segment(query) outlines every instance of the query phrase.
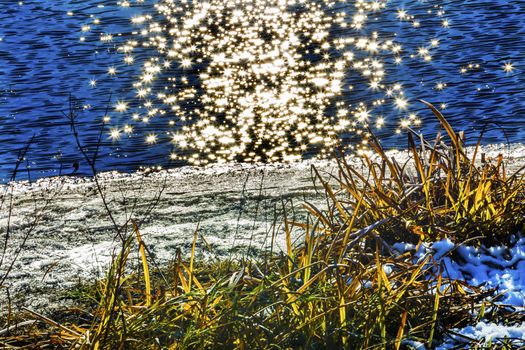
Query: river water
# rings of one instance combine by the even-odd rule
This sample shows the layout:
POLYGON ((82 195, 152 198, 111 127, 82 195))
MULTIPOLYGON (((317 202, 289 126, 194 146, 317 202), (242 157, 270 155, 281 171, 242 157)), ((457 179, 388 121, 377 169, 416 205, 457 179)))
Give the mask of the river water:
MULTIPOLYGON (((154 1, 148 0, 125 9, 114 1, 92 0, 64 0, 60 1, 32 0, 22 1, 0 0, 0 182, 9 181, 19 151, 34 134, 35 138, 16 178, 36 178, 74 172, 74 164, 78 162, 78 174, 89 174, 89 170, 78 151, 67 118, 69 95, 74 97, 80 139, 88 146, 96 143, 100 128, 98 123, 111 93, 112 103, 133 93, 132 85, 140 73, 139 65, 125 65, 115 49, 120 39, 116 33, 131 33, 130 18, 136 14, 152 11, 154 1), (108 45, 94 39, 102 33, 114 34, 115 40, 108 45), (116 76, 107 75, 109 67, 116 67, 116 76), (92 29, 82 34, 81 27, 89 23, 92 29)), ((473 139, 486 127, 485 143, 524 143, 525 136, 525 0, 414 1, 391 0, 385 10, 369 17, 366 33, 378 32, 384 37, 391 37, 403 47, 403 62, 395 65, 389 57, 385 58, 387 82, 401 84, 411 104, 410 109, 422 119, 422 131, 431 134, 437 129, 437 121, 416 101, 423 98, 441 107, 451 123, 473 139), (432 39, 439 39, 439 46, 432 49, 432 59, 427 62, 418 55, 420 47, 428 47, 432 39), (399 21, 399 9, 415 17, 413 21, 399 21)), ((162 135, 164 124, 154 121, 136 128, 132 135, 114 143, 104 133, 98 166, 99 170, 135 171, 140 165, 167 165, 171 145, 167 141, 151 146, 145 146, 144 136, 152 132, 162 135)), ((404 111, 385 110, 386 126, 377 133, 388 147, 401 147, 406 143, 404 137, 395 133, 400 120, 406 116, 404 111)), ((357 83, 355 91, 345 97, 351 102, 367 101, 370 92, 365 85, 357 83)), ((113 124, 122 125, 130 120, 129 114, 111 114, 113 124)))

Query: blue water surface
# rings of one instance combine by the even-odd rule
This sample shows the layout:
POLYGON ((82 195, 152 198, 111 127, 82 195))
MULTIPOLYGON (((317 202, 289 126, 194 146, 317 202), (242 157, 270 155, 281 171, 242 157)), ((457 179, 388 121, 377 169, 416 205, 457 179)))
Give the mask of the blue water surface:
MULTIPOLYGON (((132 84, 140 73, 140 65, 125 66, 115 47, 131 34, 130 18, 137 13, 152 12, 154 0, 123 9, 113 1, 91 0, 66 0, 58 1, 32 0, 22 1, 0 0, 0 183, 10 179, 19 152, 34 135, 35 139, 21 165, 18 179, 68 174, 75 171, 74 163, 78 164, 77 174, 90 174, 89 168, 78 150, 67 117, 71 95, 81 142, 87 146, 87 152, 93 152, 98 139, 101 119, 109 102, 112 107, 116 100, 134 95, 132 84), (124 33, 108 45, 96 40, 101 33, 124 33), (88 32, 81 34, 81 26, 92 23, 97 17, 101 22, 88 32), (116 77, 108 75, 108 67, 117 67, 116 77), (96 86, 91 86, 89 81, 96 81, 96 86)), ((381 37, 390 37, 403 46, 403 63, 395 65, 392 58, 385 58, 388 83, 401 83, 412 104, 410 109, 423 120, 422 131, 431 135, 439 126, 432 114, 415 101, 425 99, 439 106, 456 129, 463 130, 472 141, 486 128, 485 143, 525 142, 525 0, 487 0, 441 1, 391 0, 386 10, 368 19, 367 34, 377 30, 381 37), (439 47, 432 50, 432 60, 427 62, 417 55, 418 48, 428 46, 431 39, 439 39, 439 47), (405 10, 421 24, 416 28, 412 22, 398 20, 398 10, 405 10), (513 71, 504 71, 503 66, 512 63, 513 71), (443 90, 436 88, 439 83, 447 84, 443 90), (444 19, 449 22, 448 28, 443 26, 444 19)), ((154 120, 150 124, 137 127, 132 135, 114 143, 104 134, 97 168, 101 170, 135 171, 140 165, 167 165, 171 146, 167 141, 151 146, 145 145, 144 136, 151 132, 162 134, 165 124, 154 120)), ((388 147, 403 147, 406 137, 395 133, 405 112, 385 108, 386 127, 377 132, 388 147)), ((356 102, 366 100, 370 93, 366 88, 358 89, 346 98, 356 102)), ((115 114, 111 106, 112 125, 122 125, 130 121, 130 114, 115 114)))

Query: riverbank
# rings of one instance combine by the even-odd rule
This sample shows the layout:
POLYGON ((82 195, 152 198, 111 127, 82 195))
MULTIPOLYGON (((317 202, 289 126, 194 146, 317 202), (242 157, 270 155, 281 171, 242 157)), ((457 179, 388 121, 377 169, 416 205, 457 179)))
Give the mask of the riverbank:
MULTIPOLYGON (((322 188, 313 181, 312 165, 327 177, 338 172, 334 161, 304 161, 292 164, 240 164, 216 165, 205 168, 186 167, 155 172, 140 172, 128 174, 112 172, 99 174, 99 180, 109 208, 117 223, 122 224, 132 218, 141 224, 141 231, 145 241, 160 262, 172 259, 178 248, 186 255, 191 247, 191 238, 198 225, 200 233, 211 246, 213 256, 224 257, 233 253, 246 254, 248 248, 259 250, 270 244, 269 238, 274 228, 282 223, 283 205, 290 209, 293 203, 296 215, 304 216, 305 212, 301 205, 305 200, 323 209, 326 204, 322 188)), ((4 233, 9 222, 11 232, 5 262, 12 261, 22 243, 24 248, 20 252, 6 283, 19 306, 25 306, 43 310, 57 305, 48 301, 60 290, 72 287, 81 279, 101 278, 118 244, 114 228, 92 178, 68 177, 43 178, 34 183, 16 182, 0 188, 4 200, 0 218, 0 227, 4 233)), ((509 172, 525 164, 525 145, 515 144, 509 147, 504 145, 491 145, 482 149, 487 158, 494 158, 503 153, 509 172)), ((409 153, 402 151, 392 151, 388 154, 401 164, 409 158, 409 153)), ((358 158, 348 160, 357 169, 365 170, 358 158)), ((282 247, 284 237, 280 235, 276 238, 282 247)), ((0 299, 5 300, 5 292, 0 299)))
MULTIPOLYGON (((249 247, 260 249, 265 243, 269 245, 268 235, 274 223, 282 221, 282 205, 289 207, 292 201, 298 206, 305 200, 321 205, 322 197, 312 182, 310 168, 312 164, 329 173, 335 170, 333 162, 305 162, 291 165, 242 165, 214 166, 204 169, 188 167, 160 172, 127 174, 111 173, 100 174, 99 180, 109 208, 117 223, 124 224, 130 217, 141 223, 142 235, 158 261, 163 262, 173 258, 178 248, 188 255, 194 231, 199 224, 199 232, 207 241, 216 257, 224 257, 235 251, 243 255, 249 247)), ((11 232, 6 261, 11 261, 25 238, 25 233, 31 232, 6 282, 18 305, 31 307, 40 310, 53 306, 49 299, 59 291, 73 286, 81 279, 91 280, 102 276, 119 242, 110 218, 92 179, 64 177, 42 179, 35 183, 12 183, 8 189, 4 210, 12 199, 12 211, 2 210, 0 226, 5 231, 9 219, 11 232)))
MULTIPOLYGON (((8 303, 16 309, 25 308, 47 314, 66 307, 71 301, 64 297, 64 292, 104 277, 110 263, 116 264, 115 254, 122 253, 117 226, 136 222, 153 266, 167 266, 179 256, 185 260, 191 255, 204 270, 195 273, 196 278, 214 279, 206 274, 232 273, 220 265, 225 261, 237 261, 261 260, 260 252, 279 251, 295 260, 306 279, 312 257, 304 260, 314 249, 331 254, 331 246, 339 247, 338 234, 334 236, 339 221, 347 225, 349 219, 341 208, 358 203, 334 197, 327 185, 331 184, 335 189, 342 184, 340 170, 347 174, 366 175, 368 171, 361 158, 347 158, 345 166, 329 161, 309 161, 293 164, 252 165, 240 164, 128 174, 108 173, 100 174, 97 181, 103 197, 92 179, 66 177, 43 179, 35 183, 13 183, 4 187, 2 228, 11 227, 3 269, 9 266, 9 261, 15 261, 4 283, 6 292, 2 306, 8 303), (282 223, 309 230, 300 223, 305 222, 307 210, 320 221, 319 236, 304 237, 282 223), (316 243, 310 248, 312 239, 329 242, 316 243), (291 241, 300 236, 297 248, 291 241), (312 171, 313 165, 319 174, 312 171)), ((370 210, 386 217, 377 222, 386 238, 379 241, 390 253, 377 256, 375 262, 369 260, 366 250, 359 252, 371 242, 365 236, 377 226, 364 227, 353 234, 355 242, 342 243, 354 248, 358 243, 355 260, 370 266, 360 273, 358 290, 371 288, 372 298, 376 287, 371 284, 380 268, 384 273, 384 279, 394 286, 402 282, 414 297, 422 293, 420 277, 429 283, 423 298, 432 298, 432 280, 437 278, 448 286, 441 297, 453 302, 444 308, 450 312, 470 298, 483 295, 493 314, 509 313, 508 307, 520 310, 525 308, 524 241, 518 237, 505 237, 503 243, 482 248, 471 247, 464 240, 474 238, 469 232, 460 233, 461 225, 454 231, 462 241, 436 240, 416 245, 404 244, 425 233, 407 219, 403 240, 387 243, 389 235, 400 232, 386 224, 393 216, 388 212, 401 203, 380 209, 372 199, 370 210), (466 299, 452 290, 458 280, 466 299)), ((495 145, 483 148, 477 156, 478 169, 484 169, 481 159, 497 164, 502 153, 506 173, 512 173, 525 164, 525 146, 515 144, 507 149, 495 145)), ((413 155, 408 152, 391 152, 383 156, 392 164, 407 165, 406 174, 398 178, 410 188, 418 185, 413 155)), ((260 267, 251 267, 241 279, 249 285, 260 283, 260 267)), ((456 328, 457 337, 479 331, 474 323, 468 323, 470 328, 456 328)), ((514 334, 524 325, 514 323, 503 329, 514 334)), ((311 285, 296 280, 300 292, 311 285)), ((268 272, 274 273, 282 267, 277 259, 275 269, 268 272)), ((186 293, 191 292, 186 282, 182 286, 186 293)), ((430 206, 429 213, 441 215, 430 206)), ((340 268, 349 268, 350 260, 340 268)), ((423 305, 412 305, 416 311, 423 305)), ((358 206, 348 211, 363 210, 358 206)), ((273 285, 284 283, 280 278, 273 285)), ((130 254, 136 256, 137 252, 131 249, 130 254)), ((128 254, 120 258, 128 261, 128 254)), ((405 196, 402 188, 400 200, 405 196)), ((443 161, 448 161, 445 151, 443 161)), ((296 302, 293 297, 286 302, 296 302)), ((372 161, 379 161, 371 155, 372 161)))

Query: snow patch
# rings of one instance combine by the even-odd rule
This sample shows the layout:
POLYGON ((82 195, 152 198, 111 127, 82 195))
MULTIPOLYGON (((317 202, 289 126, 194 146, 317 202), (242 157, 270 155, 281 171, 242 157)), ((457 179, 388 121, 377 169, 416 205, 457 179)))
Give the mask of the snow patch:
POLYGON ((497 303, 525 308, 525 238, 520 238, 512 247, 501 246, 488 248, 483 247, 479 248, 461 245, 457 246, 446 240, 434 243, 431 247, 434 258, 440 262, 444 268, 444 277, 466 281, 469 285, 478 286, 483 285, 486 289, 494 288, 502 295, 502 299, 497 303), (449 254, 453 249, 455 254, 449 254))
POLYGON ((452 331, 457 334, 450 334, 448 340, 435 349, 438 350, 457 349, 460 344, 467 345, 473 340, 480 342, 484 345, 494 344, 496 341, 509 340, 515 345, 522 346, 525 344, 525 322, 521 323, 520 325, 510 326, 501 325, 493 323, 487 323, 482 321, 472 326, 468 326, 461 329, 453 329, 452 331))

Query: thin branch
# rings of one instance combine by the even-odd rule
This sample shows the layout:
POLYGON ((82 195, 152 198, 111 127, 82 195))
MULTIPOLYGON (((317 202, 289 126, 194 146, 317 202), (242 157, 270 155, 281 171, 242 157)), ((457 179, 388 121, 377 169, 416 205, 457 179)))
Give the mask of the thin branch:
MULTIPOLYGON (((5 256, 10 235, 11 222, 13 206, 13 188, 11 185, 11 195, 9 201, 9 206, 6 233, 4 240, 4 245, 2 250, 2 254, 0 258, 0 268, 4 261, 5 256)), ((20 165, 25 157, 30 147, 34 141, 36 137, 34 134, 29 141, 23 149, 19 151, 18 157, 16 163, 15 168, 11 177, 11 181, 15 181, 20 165)), ((2 209, 4 202, 0 203, 0 210, 2 209)))
MULTIPOLYGON (((122 234, 122 227, 119 226, 116 221, 111 210, 110 209, 107 201, 98 178, 98 174, 96 168, 96 159, 100 145, 103 132, 104 128, 104 124, 102 124, 96 149, 94 156, 91 159, 82 145, 77 129, 76 124, 76 116, 73 110, 72 101, 72 97, 70 93, 69 100, 69 115, 66 115, 70 122, 71 129, 73 133, 77 146, 82 154, 84 158, 90 167, 92 172, 94 181, 106 211, 117 233, 117 235, 121 241, 125 240, 122 234)), ((111 99, 111 94, 106 110, 107 111, 109 110, 109 106, 111 99)))

